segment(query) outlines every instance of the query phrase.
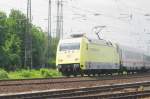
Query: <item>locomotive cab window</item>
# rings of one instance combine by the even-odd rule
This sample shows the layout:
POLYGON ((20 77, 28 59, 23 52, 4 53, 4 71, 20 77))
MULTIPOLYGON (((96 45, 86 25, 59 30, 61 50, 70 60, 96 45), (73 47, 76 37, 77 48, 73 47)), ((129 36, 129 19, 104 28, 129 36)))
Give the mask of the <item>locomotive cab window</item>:
POLYGON ((63 43, 61 44, 60 45, 60 51, 73 50, 79 50, 80 48, 80 43, 63 43))

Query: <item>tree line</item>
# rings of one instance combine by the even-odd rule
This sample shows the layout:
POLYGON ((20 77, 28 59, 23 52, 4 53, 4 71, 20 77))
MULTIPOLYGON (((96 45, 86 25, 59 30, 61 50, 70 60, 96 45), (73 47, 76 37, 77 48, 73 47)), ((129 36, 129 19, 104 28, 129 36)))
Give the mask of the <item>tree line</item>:
MULTIPOLYGON (((7 16, 8 15, 4 12, 0 11, 0 68, 2 68, 8 70, 13 70, 20 69, 24 68, 24 69, 28 68, 28 66, 24 66, 24 59, 25 43, 25 39, 26 27, 27 19, 25 15, 21 11, 12 9, 9 15, 7 16)), ((36 26, 31 23, 30 23, 32 26, 31 30, 32 42, 32 50, 33 64, 33 68, 48 67, 55 66, 55 56, 57 44, 58 39, 57 41, 54 37, 53 39, 53 43, 50 44, 50 50, 48 50, 48 39, 47 33, 43 32, 41 28, 36 26), (50 53, 50 56, 48 60, 47 58, 47 54, 50 53)))

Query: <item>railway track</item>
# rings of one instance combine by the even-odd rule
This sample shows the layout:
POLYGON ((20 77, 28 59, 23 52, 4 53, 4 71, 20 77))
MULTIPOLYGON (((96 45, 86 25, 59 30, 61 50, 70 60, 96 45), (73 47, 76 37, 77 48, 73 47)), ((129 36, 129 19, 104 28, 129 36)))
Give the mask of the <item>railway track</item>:
POLYGON ((0 80, 0 86, 15 86, 26 85, 30 85, 37 84, 35 85, 40 84, 49 84, 62 83, 72 82, 76 81, 74 82, 78 81, 82 80, 80 81, 84 80, 83 81, 91 79, 88 77, 68 77, 70 78, 66 77, 59 77, 57 78, 43 78, 29 79, 20 79, 6 80, 0 80))
POLYGON ((30 85, 37 84, 35 85, 46 84, 53 84, 66 83, 81 82, 88 82, 104 80, 109 80, 124 79, 140 78, 146 77, 150 77, 150 73, 144 73, 142 74, 123 75, 105 75, 94 77, 96 76, 87 77, 89 76, 79 77, 81 76, 77 77, 65 77, 49 78, 42 78, 26 79, 20 79, 4 80, 0 80, 0 86, 17 86, 26 85, 30 85))
POLYGON ((149 89, 145 89, 145 88, 150 87, 150 80, 146 82, 129 83, 119 84, 111 85, 99 86, 86 88, 82 88, 68 89, 64 90, 46 91, 32 92, 18 94, 0 95, 0 99, 103 99, 122 99, 133 98, 137 98, 150 97, 150 88, 149 89), (131 88, 136 90, 126 91, 124 90, 131 88), (139 88, 143 87, 142 88, 142 89, 139 88))
POLYGON ((119 93, 110 94, 100 95, 94 95, 80 96, 72 97, 58 98, 61 99, 109 99, 107 98, 112 99, 140 99, 145 98, 149 99, 150 97, 150 90, 146 90, 148 91, 143 91, 133 92, 119 93))
POLYGON ((11 93, 25 92, 32 91, 52 90, 67 89, 73 88, 90 87, 102 85, 110 85, 114 84, 129 83, 143 81, 150 81, 150 75, 149 73, 147 74, 143 74, 125 75, 122 76, 118 75, 113 76, 109 75, 106 76, 106 75, 98 77, 75 77, 65 78, 67 77, 57 78, 38 79, 34 79, 16 80, 1 80, 0 83, 0 94, 11 93))

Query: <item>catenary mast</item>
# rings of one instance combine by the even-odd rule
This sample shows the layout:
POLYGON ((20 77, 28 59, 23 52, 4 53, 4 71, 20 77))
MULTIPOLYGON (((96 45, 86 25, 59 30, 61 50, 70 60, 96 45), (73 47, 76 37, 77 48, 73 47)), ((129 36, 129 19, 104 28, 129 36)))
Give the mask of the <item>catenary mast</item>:
POLYGON ((27 66, 31 69, 33 65, 32 54, 32 34, 31 36, 32 32, 31 34, 32 25, 31 12, 31 0, 28 0, 27 3, 27 17, 26 26, 25 41, 25 55, 24 64, 26 68, 27 66))

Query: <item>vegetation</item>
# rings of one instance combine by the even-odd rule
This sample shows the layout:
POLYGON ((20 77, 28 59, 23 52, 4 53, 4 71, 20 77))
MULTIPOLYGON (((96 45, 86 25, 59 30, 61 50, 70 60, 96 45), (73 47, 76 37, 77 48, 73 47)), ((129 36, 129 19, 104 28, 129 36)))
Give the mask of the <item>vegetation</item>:
POLYGON ((58 77, 62 76, 61 73, 55 70, 51 69, 46 69, 32 70, 24 70, 24 69, 17 71, 11 72, 13 71, 9 72, 4 71, 6 70, 0 69, 0 80, 5 79, 23 79, 38 78, 45 78, 58 77))
POLYGON ((61 73, 60 72, 56 72, 56 70, 52 70, 51 68, 51 70, 45 69, 40 69, 40 73, 44 78, 53 77, 57 77, 61 76, 61 73))
MULTIPOLYGON (((19 70, 16 72, 11 72, 8 74, 9 76, 10 78, 17 75, 18 78, 22 77, 27 78, 32 78, 33 76, 37 77, 38 76, 46 77, 50 77, 56 73, 52 71, 49 74, 49 70, 41 70, 40 72, 45 72, 41 75, 38 75, 39 73, 39 71, 33 70, 30 71, 26 70, 20 70, 23 69, 28 69, 28 67, 24 66, 24 53, 25 47, 24 49, 25 44, 25 40, 26 27, 27 19, 25 15, 26 14, 24 14, 18 10, 16 10, 12 9, 9 15, 7 16, 5 12, 0 12, 0 68, 4 69, 8 71, 14 71, 19 70), (10 76, 9 74, 13 74, 11 75, 10 76)), ((55 62, 55 57, 57 41, 59 41, 54 38, 53 39, 54 43, 50 45, 51 50, 48 50, 47 45, 47 37, 46 33, 43 32, 41 28, 34 25, 30 23, 32 26, 32 34, 31 32, 32 40, 33 58, 33 68, 38 68, 45 67, 45 65, 45 64, 49 64, 47 65, 46 66, 49 67, 54 66, 55 62), (47 59, 47 53, 50 52, 50 59, 47 59)), ((7 74, 4 70, 1 70, 0 74, 0 78, 7 78, 7 74)))
POLYGON ((0 70, 0 79, 8 79, 9 78, 8 74, 5 70, 1 69, 0 70))

